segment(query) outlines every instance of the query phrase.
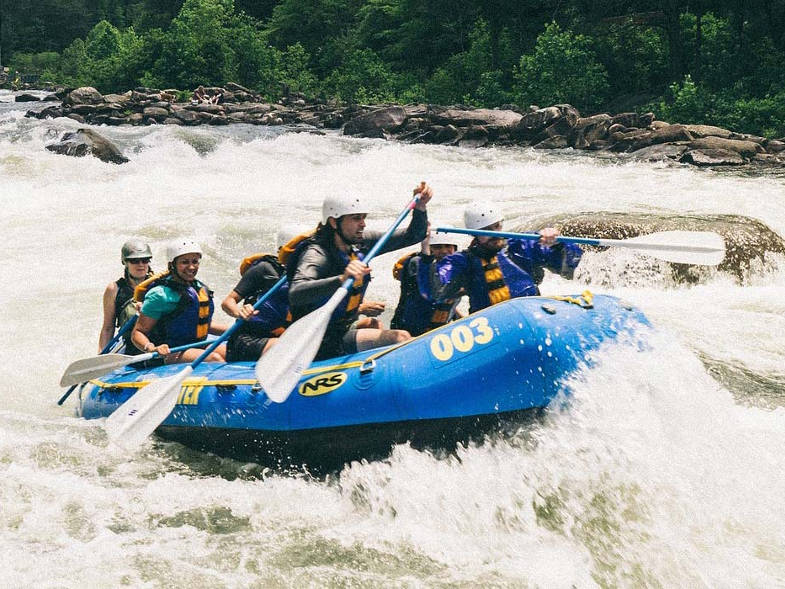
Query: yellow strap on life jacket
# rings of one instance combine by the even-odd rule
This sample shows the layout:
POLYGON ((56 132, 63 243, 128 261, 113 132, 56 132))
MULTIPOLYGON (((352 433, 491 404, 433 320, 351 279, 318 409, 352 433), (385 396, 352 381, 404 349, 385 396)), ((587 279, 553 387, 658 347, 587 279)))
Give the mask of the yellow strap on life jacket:
POLYGON ((167 270, 163 272, 155 274, 147 278, 135 287, 133 299, 138 302, 143 302, 144 299, 148 291, 152 286, 154 282, 166 277, 171 273, 167 270))
POLYGON ((568 302, 579 306, 585 309, 589 309, 593 308, 593 293, 586 289, 578 298, 566 296, 554 296, 546 297, 554 300, 568 302))
POLYGON ((197 339, 204 339, 208 334, 210 319, 210 297, 206 288, 202 286, 197 293, 199 304, 198 314, 199 318, 196 330, 196 335, 197 339))
MULTIPOLYGON (((349 292, 349 298, 345 312, 347 316, 355 312, 358 308, 363 299, 364 294, 363 289, 365 282, 365 275, 354 281, 349 292)), ((352 251, 349 257, 350 261, 358 259, 357 255, 352 251)))
POLYGON ((486 262, 482 259, 482 264, 485 280, 488 287, 488 293, 491 304, 492 305, 511 299, 509 289, 503 280, 503 275, 496 256, 486 262))
POLYGON ((241 277, 248 269, 254 265, 254 263, 266 257, 277 258, 271 254, 263 253, 257 253, 246 257, 242 260, 239 269, 241 277))
POLYGON ((305 233, 300 234, 291 239, 291 240, 279 248, 278 253, 278 260, 284 265, 286 265, 288 259, 295 251, 300 242, 313 236, 317 232, 318 227, 305 233))
POLYGON ((395 280, 401 281, 401 276, 403 269, 407 262, 417 254, 417 252, 413 252, 403 256, 397 261, 393 267, 392 272, 393 276, 395 280))

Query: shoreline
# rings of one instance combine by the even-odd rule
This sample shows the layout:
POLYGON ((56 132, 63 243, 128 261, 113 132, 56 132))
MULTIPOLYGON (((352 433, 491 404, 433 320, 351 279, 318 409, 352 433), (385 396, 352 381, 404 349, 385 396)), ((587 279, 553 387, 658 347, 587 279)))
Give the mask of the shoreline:
POLYGON ((151 125, 158 124, 188 126, 242 123, 267 126, 302 125, 311 127, 314 132, 324 129, 340 130, 347 136, 476 148, 492 145, 498 146, 513 145, 545 150, 570 148, 627 157, 642 161, 669 161, 704 167, 731 167, 753 165, 772 167, 785 167, 785 139, 772 139, 740 133, 714 126, 671 123, 656 120, 653 113, 605 113, 583 116, 570 104, 562 104, 541 108, 531 105, 526 111, 510 104, 498 109, 475 108, 463 105, 447 106, 421 104, 403 105, 344 105, 308 100, 302 95, 289 95, 276 102, 265 101, 257 94, 236 84, 227 84, 226 88, 208 88, 210 92, 222 96, 219 104, 176 101, 173 92, 140 87, 121 94, 102 95, 90 87, 64 90, 41 98, 23 92, 21 102, 62 101, 39 111, 31 110, 24 116, 42 119, 64 116, 88 125, 151 125))

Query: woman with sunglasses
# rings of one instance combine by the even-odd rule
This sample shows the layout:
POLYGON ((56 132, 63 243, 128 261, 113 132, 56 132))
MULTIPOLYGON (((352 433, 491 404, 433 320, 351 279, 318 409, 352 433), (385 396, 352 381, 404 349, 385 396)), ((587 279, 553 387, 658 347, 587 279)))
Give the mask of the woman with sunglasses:
MULTIPOLYGON (((152 271, 150 265, 152 253, 148 244, 138 239, 132 239, 123 244, 121 251, 121 262, 125 268, 123 276, 106 287, 103 297, 103 322, 99 337, 99 353, 114 336, 115 328, 121 326, 136 313, 137 309, 133 302, 134 289, 140 283, 152 275, 152 271)), ((133 355, 141 353, 130 342, 130 331, 126 337, 126 354, 133 355)))

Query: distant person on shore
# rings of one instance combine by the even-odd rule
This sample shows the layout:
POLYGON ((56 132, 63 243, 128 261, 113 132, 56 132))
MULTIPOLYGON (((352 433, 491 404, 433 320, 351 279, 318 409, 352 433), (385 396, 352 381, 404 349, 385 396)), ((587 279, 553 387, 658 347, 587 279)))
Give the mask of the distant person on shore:
POLYGON ((210 103, 210 99, 203 85, 199 85, 194 91, 192 97, 191 102, 193 105, 210 103))
MULTIPOLYGON (((194 348, 171 354, 170 348, 205 340, 208 334, 221 335, 229 326, 214 323, 212 319, 214 310, 213 293, 207 286, 196 278, 202 256, 201 246, 190 240, 177 240, 167 248, 168 272, 151 277, 137 288, 135 293, 136 299, 142 301, 142 308, 131 338, 133 344, 143 352, 157 352, 163 356, 166 364, 189 362, 194 360, 204 351, 200 348, 194 348)), ((221 345, 208 356, 207 361, 224 362, 226 345, 221 345)))
MULTIPOLYGON (((103 297, 103 322, 99 337, 99 353, 114 336, 115 328, 123 325, 138 312, 138 308, 133 302, 134 288, 153 274, 150 266, 152 255, 149 245, 140 239, 132 239, 123 244, 121 251, 121 262, 124 267, 124 276, 106 286, 103 297)), ((126 346, 126 354, 133 355, 140 353, 135 346, 130 345, 130 332, 125 336, 126 346)))

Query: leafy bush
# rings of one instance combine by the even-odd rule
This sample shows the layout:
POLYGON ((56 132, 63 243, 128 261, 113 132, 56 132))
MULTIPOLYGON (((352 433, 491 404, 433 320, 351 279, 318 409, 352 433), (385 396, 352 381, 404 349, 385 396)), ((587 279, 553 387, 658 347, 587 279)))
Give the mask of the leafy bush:
POLYGON ((522 55, 515 77, 515 93, 518 103, 524 106, 533 103, 547 105, 559 103, 569 103, 581 110, 591 110, 601 105, 605 98, 608 88, 607 73, 605 67, 598 61, 587 37, 567 31, 562 32, 557 23, 553 22, 546 26, 545 31, 539 35, 533 53, 522 55))

